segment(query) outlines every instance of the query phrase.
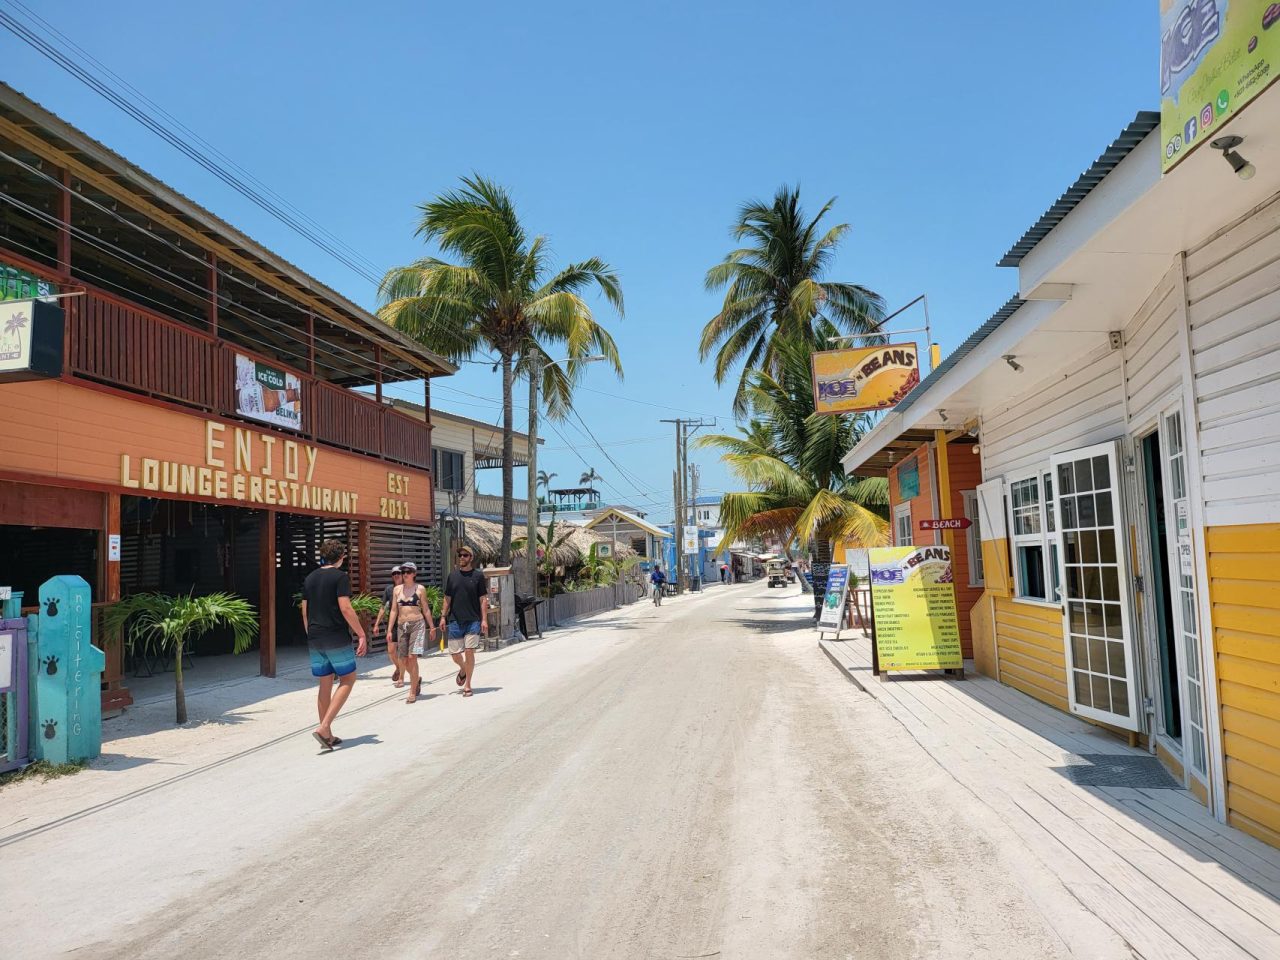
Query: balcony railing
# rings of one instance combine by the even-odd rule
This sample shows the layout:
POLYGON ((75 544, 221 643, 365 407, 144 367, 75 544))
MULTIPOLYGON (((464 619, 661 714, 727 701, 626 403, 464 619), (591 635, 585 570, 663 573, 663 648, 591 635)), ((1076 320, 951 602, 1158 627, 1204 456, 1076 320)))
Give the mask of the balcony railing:
MULTIPOLYGON (((497 516, 501 516, 503 509, 503 498, 498 495, 475 493, 474 498, 474 508, 476 513, 497 516)), ((527 519, 528 499, 513 499, 513 516, 523 521, 527 519)))
MULTIPOLYGON (((235 354, 251 352, 90 288, 85 296, 61 300, 66 310, 66 373, 215 414, 235 417, 235 354)), ((303 428, 298 435, 323 443, 428 470, 431 458, 430 425, 386 406, 376 400, 291 369, 302 381, 303 428)), ((259 357, 274 366, 282 366, 275 359, 259 357)))

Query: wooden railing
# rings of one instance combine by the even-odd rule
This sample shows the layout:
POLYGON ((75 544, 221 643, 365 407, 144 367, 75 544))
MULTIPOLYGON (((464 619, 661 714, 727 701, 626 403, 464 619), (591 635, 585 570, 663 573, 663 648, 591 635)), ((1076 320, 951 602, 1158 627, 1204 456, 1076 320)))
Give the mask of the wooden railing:
MULTIPOLYGON (((474 493, 474 508, 477 513, 501 516, 503 508, 503 497, 498 495, 474 493)), ((522 520, 527 518, 528 499, 513 499, 513 516, 522 520)))
MULTIPOLYGON (((90 287, 86 295, 61 300, 66 310, 66 373, 220 415, 235 417, 235 354, 252 352, 133 305, 90 287)), ((303 424, 300 436, 429 471, 431 455, 430 425, 379 403, 374 399, 292 369, 303 384, 303 424)), ((270 357, 256 357, 274 366, 284 366, 270 357)))

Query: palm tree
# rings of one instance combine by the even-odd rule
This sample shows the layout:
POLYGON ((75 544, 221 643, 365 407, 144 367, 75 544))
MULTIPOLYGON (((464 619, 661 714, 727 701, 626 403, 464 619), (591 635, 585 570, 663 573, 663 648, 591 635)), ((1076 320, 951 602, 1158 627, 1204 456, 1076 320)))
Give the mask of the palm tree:
POLYGON ((594 483, 602 479, 592 466, 587 472, 582 473, 579 482, 580 486, 586 488, 593 494, 598 496, 598 492, 594 489, 594 483))
POLYGON ((497 353, 502 371, 503 438, 501 563, 510 562, 513 519, 513 379, 518 372, 530 377, 539 372, 548 415, 561 417, 568 412, 583 358, 602 354, 621 377, 622 369, 616 345, 581 295, 595 285, 621 316, 624 301, 617 275, 607 263, 595 257, 552 271, 545 237, 527 237, 508 192, 488 179, 476 176, 462 179, 462 187, 420 205, 421 216, 415 233, 457 259, 456 264, 431 256, 388 271, 380 286, 380 318, 453 360, 469 359, 479 352, 497 353), (554 344, 569 355, 566 363, 553 363, 546 349, 554 344))
MULTIPOLYGON (((726 542, 767 535, 778 536, 790 551, 790 545, 812 547, 816 560, 829 562, 832 539, 867 546, 881 545, 888 540, 888 486, 885 478, 860 478, 846 475, 840 458, 871 425, 866 416, 832 416, 815 414, 810 376, 810 347, 803 341, 792 340, 776 343, 777 374, 759 370, 749 372, 743 394, 754 416, 736 435, 720 434, 701 437, 696 444, 721 450, 721 459, 748 485, 748 489, 723 495, 719 512, 726 542)), ((815 325, 818 332, 827 336, 833 327, 825 320, 815 325)))
POLYGON ((848 224, 837 224, 824 231, 819 223, 836 202, 831 198, 812 220, 807 220, 800 204, 799 189, 783 187, 778 190, 771 204, 753 200, 742 206, 732 232, 735 240, 745 243, 708 271, 705 282, 709 292, 726 288, 721 311, 704 326, 699 348, 703 361, 715 351, 715 381, 722 384, 740 361, 743 369, 734 401, 734 412, 741 416, 747 412, 746 393, 751 370, 777 371, 777 345, 785 339, 800 339, 814 349, 825 349, 827 340, 817 334, 820 319, 834 326, 833 334, 874 335, 885 310, 882 297, 861 285, 823 279, 830 267, 838 244, 851 228, 848 224))
POLYGON ((202 596, 186 595, 174 596, 156 592, 137 594, 109 606, 104 615, 104 627, 109 635, 117 635, 128 624, 127 642, 131 651, 148 650, 173 656, 175 669, 176 724, 184 724, 187 720, 182 664, 185 648, 189 641, 216 627, 230 627, 233 635, 233 650, 237 655, 248 649, 258 634, 258 618, 253 606, 244 599, 228 593, 214 593, 202 596))
POLYGON ((537 487, 542 489, 544 493, 549 492, 550 487, 550 483, 559 473, 549 473, 544 470, 539 470, 537 474, 536 483, 537 487))

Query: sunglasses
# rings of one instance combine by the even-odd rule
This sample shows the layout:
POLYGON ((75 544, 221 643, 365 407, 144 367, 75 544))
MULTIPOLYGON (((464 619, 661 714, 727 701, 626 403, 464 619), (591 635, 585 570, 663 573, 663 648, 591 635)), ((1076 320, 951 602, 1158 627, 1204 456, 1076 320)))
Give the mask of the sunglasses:
POLYGON ((456 555, 459 560, 464 559, 473 559, 473 554, 469 553, 460 553, 456 555))

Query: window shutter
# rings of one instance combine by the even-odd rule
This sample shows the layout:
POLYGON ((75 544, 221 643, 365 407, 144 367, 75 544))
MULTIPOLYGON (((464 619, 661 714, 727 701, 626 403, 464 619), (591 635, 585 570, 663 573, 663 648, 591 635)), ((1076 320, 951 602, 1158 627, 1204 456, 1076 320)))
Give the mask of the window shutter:
POLYGON ((1004 482, 1001 477, 978 485, 976 490, 980 532, 983 542, 978 546, 983 552, 985 589, 997 596, 1007 597, 1011 595, 1009 548, 1004 500, 1004 482))

